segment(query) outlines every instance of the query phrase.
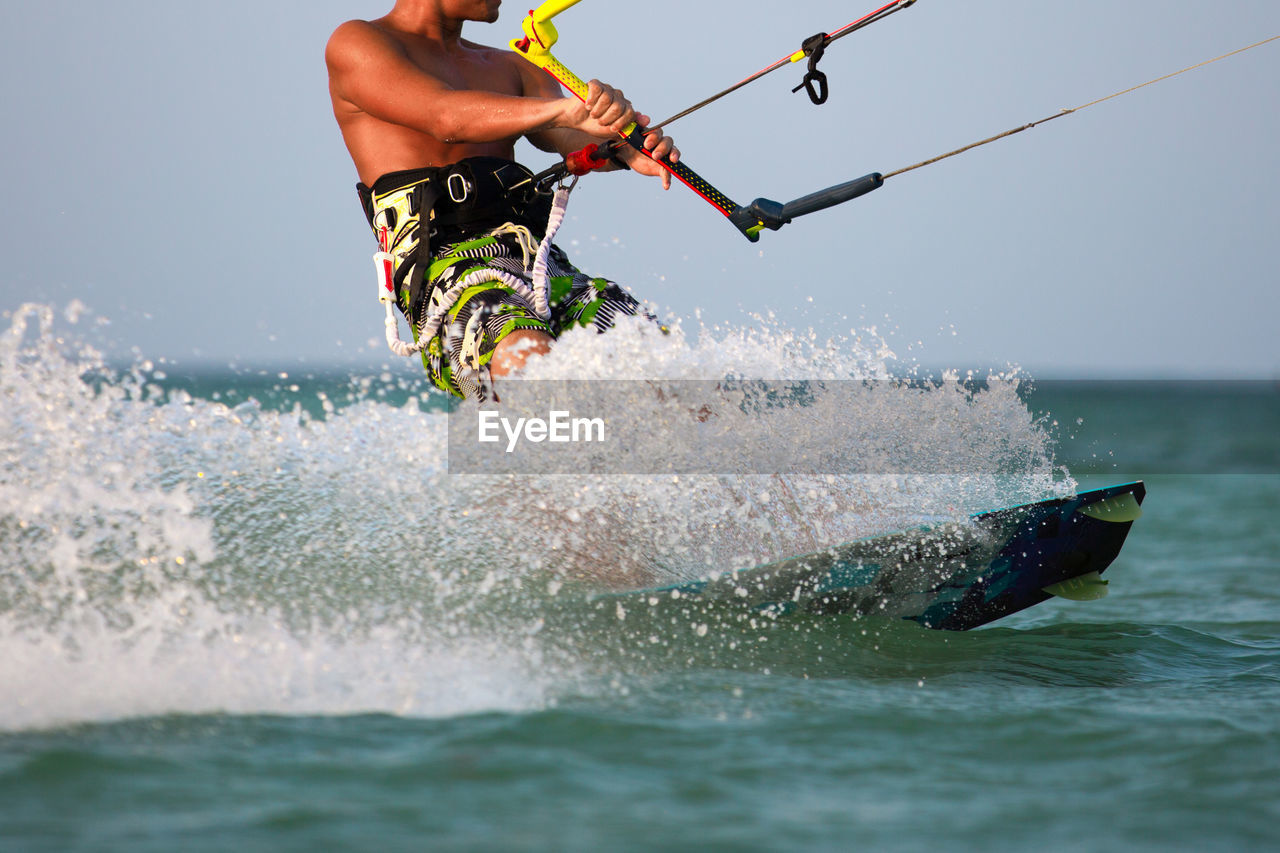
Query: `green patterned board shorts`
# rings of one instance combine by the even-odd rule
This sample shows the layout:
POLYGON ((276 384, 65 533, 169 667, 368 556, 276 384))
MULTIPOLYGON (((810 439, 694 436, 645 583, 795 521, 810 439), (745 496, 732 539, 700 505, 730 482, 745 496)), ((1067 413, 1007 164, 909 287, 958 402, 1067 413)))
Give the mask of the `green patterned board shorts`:
MULTIPOLYGON (((445 312, 445 318, 421 358, 434 385, 455 395, 486 397, 489 383, 488 366, 498 344, 516 329, 534 329, 555 337, 574 327, 593 328, 602 333, 612 327, 618 315, 637 315, 640 303, 616 283, 602 278, 590 278, 572 266, 560 248, 552 246, 548 262, 550 319, 541 320, 528 300, 503 281, 492 279, 470 286, 445 312)), ((481 236, 433 250, 433 260, 425 276, 429 284, 427 315, 439 307, 439 301, 455 284, 477 270, 499 269, 532 284, 531 266, 537 246, 520 227, 507 224, 481 236)), ((420 327, 414 326, 415 341, 420 327)), ((409 317, 408 305, 401 306, 409 317)))
POLYGON ((540 317, 531 301, 534 261, 550 209, 550 198, 529 196, 531 172, 520 164, 498 158, 477 157, 447 167, 403 171, 384 175, 371 187, 359 185, 362 203, 380 247, 393 260, 395 301, 412 328, 416 345, 430 337, 420 355, 433 384, 457 397, 489 397, 489 366, 499 342, 518 329, 532 329, 556 337, 575 326, 607 331, 619 315, 638 315, 641 305, 619 285, 605 279, 588 277, 574 267, 559 247, 551 246, 547 263, 550 317, 540 317), (420 210, 429 209, 429 261, 419 274, 420 210), (485 270, 496 271, 492 280, 482 276, 485 270), (470 277, 471 285, 459 288, 459 283, 470 277))

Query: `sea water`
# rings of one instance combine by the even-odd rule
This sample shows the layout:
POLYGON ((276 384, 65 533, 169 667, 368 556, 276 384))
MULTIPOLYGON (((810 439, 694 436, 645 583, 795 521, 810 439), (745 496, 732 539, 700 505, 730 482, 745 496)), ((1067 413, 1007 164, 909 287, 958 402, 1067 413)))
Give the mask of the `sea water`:
MULTIPOLYGON (((1033 383, 1015 371, 976 385, 955 374, 906 383, 889 347, 871 331, 833 342, 773 327, 682 330, 627 323, 607 336, 571 335, 531 373, 537 379, 836 380, 865 390, 845 412, 804 404, 733 422, 743 441, 820 442, 834 454, 822 472, 745 472, 724 448, 694 475, 588 474, 521 478, 451 474, 444 402, 403 365, 370 374, 254 370, 185 374, 141 360, 121 370, 88 347, 91 314, 31 305, 10 313, 0 343, 0 847, 4 850, 612 849, 1272 849, 1280 836, 1280 394, 1273 383, 1033 383), (677 624, 593 605, 593 591, 687 580, 926 522, 1138 477, 1150 492, 1101 602, 1049 602, 971 633, 930 632, 910 623, 805 616, 740 624, 677 624), (867 471, 864 460, 888 453, 922 463, 867 471)), ((636 452, 661 455, 669 442, 660 429, 631 436, 636 452)))

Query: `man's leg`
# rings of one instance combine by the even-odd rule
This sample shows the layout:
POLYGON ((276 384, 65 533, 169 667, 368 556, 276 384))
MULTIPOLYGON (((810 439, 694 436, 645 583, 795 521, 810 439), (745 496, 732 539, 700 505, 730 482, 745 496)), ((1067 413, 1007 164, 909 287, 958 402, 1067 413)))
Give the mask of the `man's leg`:
POLYGON ((534 329, 515 329, 501 339, 494 350, 489 366, 490 375, 494 378, 500 378, 522 368, 530 357, 544 355, 549 352, 553 341, 552 336, 542 331, 534 329))

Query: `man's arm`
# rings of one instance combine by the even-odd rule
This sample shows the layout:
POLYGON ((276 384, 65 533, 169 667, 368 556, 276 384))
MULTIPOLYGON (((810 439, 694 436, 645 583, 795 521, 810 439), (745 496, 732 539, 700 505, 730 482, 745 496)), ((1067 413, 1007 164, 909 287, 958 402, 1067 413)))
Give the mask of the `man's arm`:
POLYGON ((365 21, 351 21, 336 29, 325 50, 332 89, 337 96, 377 119, 425 133, 447 143, 471 142, 478 143, 502 141, 555 128, 573 128, 588 134, 607 136, 624 128, 634 114, 629 104, 603 112, 599 117, 591 115, 575 97, 524 97, 484 91, 457 90, 413 64, 393 39, 365 21))
MULTIPOLYGON (((572 128, 555 127, 531 132, 527 136, 530 142, 541 150, 566 155, 590 144, 616 139, 618 131, 604 135, 594 135, 572 128)), ((560 84, 550 75, 513 55, 518 65, 526 95, 533 98, 555 97, 562 94, 560 84)), ((624 146, 618 150, 618 157, 631 168, 639 173, 661 178, 665 189, 670 188, 671 173, 629 146, 624 146)), ((591 79, 585 108, 590 115, 603 117, 608 104, 614 99, 626 100, 623 93, 591 79)), ((645 146, 657 160, 665 158, 673 163, 679 160, 680 153, 671 139, 658 130, 645 137, 645 146)), ((642 125, 649 124, 649 116, 636 113, 633 118, 642 125)), ((616 167, 610 166, 603 171, 611 171, 616 167)))

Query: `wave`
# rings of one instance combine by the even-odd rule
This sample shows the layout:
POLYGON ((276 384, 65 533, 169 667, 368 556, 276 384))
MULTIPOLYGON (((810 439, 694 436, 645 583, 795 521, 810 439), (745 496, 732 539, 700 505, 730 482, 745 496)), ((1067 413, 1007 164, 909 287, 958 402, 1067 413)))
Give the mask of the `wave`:
MULTIPOLYGON (((1051 435, 1018 396, 1016 380, 975 388, 954 374, 929 383, 893 382, 893 353, 872 330, 852 339, 826 340, 776 327, 655 331, 647 322, 626 322, 606 336, 572 333, 527 372, 530 379, 814 380, 869 381, 855 413, 802 405, 733 415, 742 440, 816 441, 833 450, 822 470, 798 474, 741 472, 734 458, 713 459, 702 474, 461 475, 450 472, 447 415, 436 398, 382 394, 389 377, 332 377, 323 391, 283 388, 284 400, 228 402, 163 379, 147 361, 116 371, 75 332, 84 308, 76 304, 61 317, 51 306, 28 305, 14 311, 0 346, 0 610, 0 729, 176 712, 389 713, 440 715, 542 706, 601 665, 599 655, 576 640, 573 626, 549 615, 559 602, 597 589, 676 581, 754 564, 925 521, 1071 492, 1075 482, 1053 459, 1051 435), (853 474, 862 458, 902 447, 977 455, 999 474, 853 474)), ((630 438, 637 454, 663 454, 671 442, 656 428, 630 438)), ((684 403, 649 397, 643 418, 688 417, 684 403)))

